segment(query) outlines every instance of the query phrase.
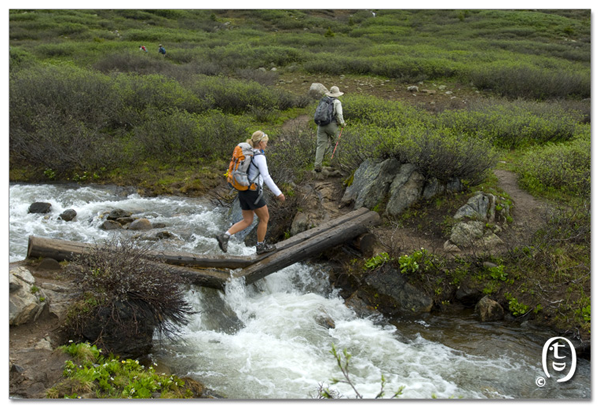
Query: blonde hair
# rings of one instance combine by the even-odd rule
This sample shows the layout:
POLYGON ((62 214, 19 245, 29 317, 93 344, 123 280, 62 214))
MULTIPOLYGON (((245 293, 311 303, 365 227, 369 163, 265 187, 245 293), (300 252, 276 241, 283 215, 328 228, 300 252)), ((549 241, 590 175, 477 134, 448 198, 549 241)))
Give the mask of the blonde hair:
POLYGON ((267 134, 262 131, 259 130, 255 132, 252 135, 251 139, 247 139, 247 141, 246 142, 250 144, 254 147, 258 146, 259 143, 263 141, 268 141, 269 139, 267 134))

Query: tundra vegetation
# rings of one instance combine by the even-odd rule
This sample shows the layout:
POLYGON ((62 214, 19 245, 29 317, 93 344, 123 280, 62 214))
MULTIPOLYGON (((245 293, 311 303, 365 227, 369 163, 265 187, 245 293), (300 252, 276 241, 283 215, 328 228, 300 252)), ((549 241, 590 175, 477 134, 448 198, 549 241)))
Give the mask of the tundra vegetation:
POLYGON ((478 283, 516 316, 533 315, 561 330, 590 336, 591 200, 591 10, 21 10, 10 10, 10 181, 69 181, 135 184, 150 194, 206 193, 219 184, 233 146, 260 128, 272 138, 269 161, 274 180, 288 191, 306 178, 313 159, 316 131, 312 124, 283 129, 284 122, 302 115, 312 116, 318 102, 306 93, 312 81, 338 86, 347 91, 343 98, 346 126, 336 162, 351 182, 353 172, 365 158, 393 158, 414 164, 424 175, 444 180, 459 177, 468 187, 467 191, 430 200, 385 223, 415 226, 444 237, 452 216, 435 217, 441 207, 455 208, 476 190, 501 194, 493 169, 515 171, 524 190, 552 205, 546 224, 527 242, 515 242, 501 254, 464 254, 450 259, 420 249, 407 255, 391 247, 387 254, 362 262, 370 267, 396 261, 400 270, 434 294, 438 305, 446 305, 445 289, 469 279, 478 283), (435 104, 422 102, 406 89, 412 86, 435 91, 435 104), (167 47, 166 58, 158 53, 159 42, 167 47))

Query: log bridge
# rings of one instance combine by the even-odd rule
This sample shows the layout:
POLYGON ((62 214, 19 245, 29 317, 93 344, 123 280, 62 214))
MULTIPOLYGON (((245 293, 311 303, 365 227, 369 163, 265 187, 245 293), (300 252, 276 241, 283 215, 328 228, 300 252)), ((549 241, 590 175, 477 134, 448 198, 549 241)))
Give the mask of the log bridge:
MULTIPOLYGON (((193 284, 222 290, 231 278, 244 278, 246 286, 297 262, 319 255, 324 250, 344 244, 350 244, 367 256, 371 256, 375 239, 373 235, 368 233, 369 227, 377 225, 381 220, 378 214, 365 208, 361 208, 324 223, 317 227, 304 231, 276 244, 276 251, 265 254, 246 257, 221 255, 215 256, 199 256, 194 254, 179 252, 153 252, 152 256, 170 265, 169 270, 186 278, 193 284)), ((52 258, 58 261, 71 260, 76 256, 85 253, 96 245, 91 244, 29 236, 27 258, 52 258)))

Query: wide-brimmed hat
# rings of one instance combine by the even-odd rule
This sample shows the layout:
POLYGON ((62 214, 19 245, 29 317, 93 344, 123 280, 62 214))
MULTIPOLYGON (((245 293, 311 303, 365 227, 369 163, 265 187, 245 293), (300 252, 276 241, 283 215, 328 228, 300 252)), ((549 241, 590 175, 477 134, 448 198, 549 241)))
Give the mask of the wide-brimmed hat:
POLYGON ((330 97, 338 97, 344 94, 343 92, 340 92, 339 88, 336 86, 332 86, 329 92, 327 92, 324 94, 330 97))

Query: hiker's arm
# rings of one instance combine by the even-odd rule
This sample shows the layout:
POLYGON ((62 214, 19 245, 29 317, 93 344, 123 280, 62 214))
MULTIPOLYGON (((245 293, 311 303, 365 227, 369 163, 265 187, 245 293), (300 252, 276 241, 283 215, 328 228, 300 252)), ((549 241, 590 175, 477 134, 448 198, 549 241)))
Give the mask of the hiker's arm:
POLYGON ((343 111, 341 102, 337 99, 335 99, 334 104, 334 116, 336 119, 337 123, 343 127, 346 125, 343 116, 343 111))
POLYGON ((258 168, 259 172, 262 177, 264 182, 268 187, 271 192, 276 196, 281 197, 282 193, 272 179, 268 171, 266 159, 264 155, 254 156, 254 161, 258 168))

